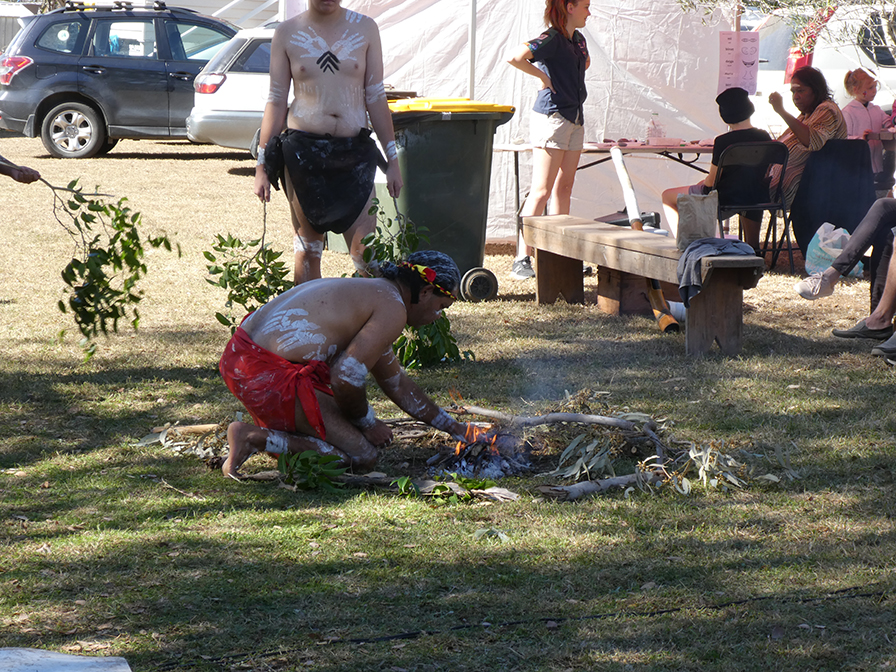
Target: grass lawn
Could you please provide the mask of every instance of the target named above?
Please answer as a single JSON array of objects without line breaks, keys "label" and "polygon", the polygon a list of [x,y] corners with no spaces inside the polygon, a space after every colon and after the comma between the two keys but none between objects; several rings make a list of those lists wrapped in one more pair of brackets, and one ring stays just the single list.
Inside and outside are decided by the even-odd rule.
[{"label": "grass lawn", "polygon": [[[151,251],[139,333],[126,329],[104,341],[92,361],[83,362],[72,322],[55,308],[63,287],[58,275],[74,248],[52,215],[50,190],[39,184],[0,183],[0,575],[0,647],[31,647],[84,655],[123,656],[134,670],[415,670],[696,670],[896,670],[895,526],[896,371],[869,354],[873,343],[830,338],[830,328],[850,325],[867,313],[868,282],[841,283],[833,297],[810,304],[792,293],[793,276],[771,271],[748,293],[742,356],[686,358],[683,335],[662,335],[647,317],[609,318],[593,306],[535,305],[534,283],[510,280],[510,256],[488,256],[485,263],[500,279],[497,301],[455,305],[449,311],[460,348],[474,351],[476,360],[413,374],[440,404],[448,406],[453,391],[469,403],[525,416],[568,408],[572,399],[594,413],[640,412],[668,423],[667,438],[717,446],[780,483],[752,481],[744,488],[617,492],[567,504],[542,499],[535,486],[556,481],[535,475],[505,479],[499,484],[522,495],[516,502],[435,506],[432,501],[373,490],[294,492],[269,483],[226,480],[195,457],[136,442],[158,425],[227,422],[241,409],[217,376],[217,360],[229,334],[214,318],[224,294],[207,284],[203,254],[217,232],[257,238],[264,214],[251,192],[252,165],[241,152],[184,143],[123,141],[105,158],[65,162],[48,158],[37,140],[3,137],[0,155],[38,169],[54,185],[72,180],[127,198],[153,231],[165,231],[181,244],[184,256]],[[391,475],[419,474],[443,437],[434,432],[389,447],[377,468]],[[267,211],[269,241],[288,251],[293,241],[283,196],[278,192]],[[549,468],[572,429],[552,426],[528,433]],[[327,252],[325,275],[351,272],[347,257]],[[399,413],[375,387],[368,392],[379,414],[397,419]],[[775,455],[786,452],[798,478],[789,478]],[[273,468],[265,457],[252,457],[249,472]]]}]

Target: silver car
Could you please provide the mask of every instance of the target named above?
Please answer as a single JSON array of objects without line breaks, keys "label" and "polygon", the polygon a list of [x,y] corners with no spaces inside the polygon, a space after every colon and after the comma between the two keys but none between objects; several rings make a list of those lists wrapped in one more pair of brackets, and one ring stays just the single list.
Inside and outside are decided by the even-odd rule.
[{"label": "silver car", "polygon": [[187,135],[191,141],[247,150],[255,157],[258,135],[269,90],[270,47],[276,22],[257,28],[241,30],[213,57],[194,80],[194,105],[186,123]]}]

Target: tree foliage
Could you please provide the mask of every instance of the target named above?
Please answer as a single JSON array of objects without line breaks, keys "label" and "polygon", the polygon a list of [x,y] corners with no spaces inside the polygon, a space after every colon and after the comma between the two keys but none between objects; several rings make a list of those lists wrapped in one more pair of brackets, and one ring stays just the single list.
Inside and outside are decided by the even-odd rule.
[{"label": "tree foliage", "polygon": [[81,344],[88,358],[96,352],[95,338],[100,334],[108,335],[109,331],[117,332],[120,319],[129,318],[134,329],[138,327],[140,317],[137,307],[144,293],[137,284],[148,270],[144,261],[146,246],[172,251],[172,243],[166,235],[150,236],[143,240],[140,235],[141,213],[130,210],[124,197],[113,203],[107,202],[103,194],[84,194],[74,179],[67,188],[51,187],[54,194],[54,216],[76,243],[76,252],[62,272],[67,300],[59,300],[58,307],[62,313],[71,312],[83,337]]}]

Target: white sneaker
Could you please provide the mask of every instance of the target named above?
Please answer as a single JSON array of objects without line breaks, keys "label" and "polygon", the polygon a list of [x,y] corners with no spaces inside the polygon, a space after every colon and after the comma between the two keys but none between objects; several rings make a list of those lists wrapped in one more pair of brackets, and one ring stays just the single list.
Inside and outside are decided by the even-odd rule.
[{"label": "white sneaker", "polygon": [[532,267],[530,256],[526,256],[522,258],[514,260],[512,267],[511,277],[521,280],[529,279],[535,277],[535,273]]},{"label": "white sneaker", "polygon": [[794,289],[801,297],[807,300],[814,300],[833,295],[834,291],[835,285],[826,279],[822,272],[818,272],[811,275],[795,284]]}]

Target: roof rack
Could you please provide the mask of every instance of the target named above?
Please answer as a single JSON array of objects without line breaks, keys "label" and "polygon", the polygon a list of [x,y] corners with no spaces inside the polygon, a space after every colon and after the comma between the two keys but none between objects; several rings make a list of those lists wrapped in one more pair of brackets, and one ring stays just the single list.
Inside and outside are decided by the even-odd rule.
[{"label": "roof rack", "polygon": [[120,10],[143,9],[163,10],[167,9],[166,3],[162,0],[98,0],[94,1],[90,0],[66,0],[64,8],[68,10],[74,10],[78,11],[104,9]]}]

